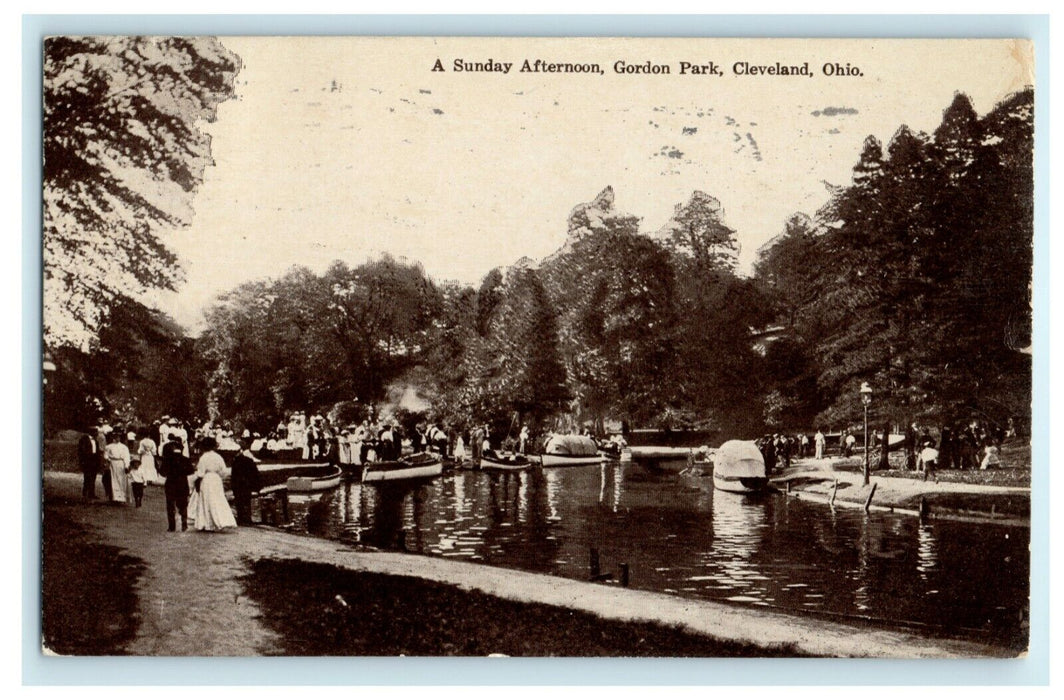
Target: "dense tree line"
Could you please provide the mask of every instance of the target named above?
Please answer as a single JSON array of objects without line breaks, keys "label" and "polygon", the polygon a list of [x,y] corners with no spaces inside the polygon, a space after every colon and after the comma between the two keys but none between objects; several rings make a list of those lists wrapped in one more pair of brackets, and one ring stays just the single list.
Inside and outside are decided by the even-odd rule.
[{"label": "dense tree line", "polygon": [[[1033,178],[1032,163],[1032,93],[1017,92],[980,118],[966,97],[958,94],[931,136],[901,127],[885,147],[873,137],[866,139],[850,185],[838,188],[815,216],[796,214],[784,222],[782,233],[762,249],[752,278],[736,274],[736,232],[727,225],[720,201],[697,190],[658,232],[640,231],[640,218],[616,210],[612,188],[571,210],[565,246],[539,263],[526,260],[489,272],[477,287],[436,283],[415,263],[385,257],[353,267],[338,261],[321,275],[297,266],[278,279],[246,283],[219,298],[206,314],[207,329],[198,339],[188,339],[168,320],[135,304],[114,304],[92,353],[68,348],[58,358],[68,369],[63,392],[93,397],[84,410],[123,411],[145,418],[166,412],[192,418],[219,417],[242,426],[265,429],[293,410],[321,411],[344,423],[386,406],[402,420],[432,419],[460,429],[486,421],[503,433],[521,423],[564,428],[613,419],[632,425],[711,428],[729,436],[842,424],[860,416],[858,386],[867,380],[876,390],[875,416],[899,424],[919,417],[952,420],[976,414],[996,422],[1029,416]],[[757,330],[776,327],[770,341],[758,342]]]},{"label": "dense tree line", "polygon": [[720,203],[697,191],[660,233],[641,234],[638,218],[615,211],[610,188],[572,211],[566,246],[539,264],[527,261],[487,273],[478,288],[435,284],[417,265],[384,258],[352,268],[338,262],[321,276],[297,267],[277,281],[248,283],[219,299],[206,315],[208,328],[197,345],[209,372],[209,412],[244,424],[267,425],[286,412],[300,408],[356,414],[391,403],[409,387],[423,403],[424,417],[459,427],[487,421],[503,432],[521,422],[562,428],[614,418],[641,425],[710,425],[749,432],[759,428],[760,357],[750,343],[750,329],[768,318],[756,285],[735,275],[735,232],[724,224]]},{"label": "dense tree line", "polygon": [[876,413],[899,424],[918,418],[949,422],[975,417],[997,423],[1029,416],[1033,221],[1033,93],[1029,89],[1011,95],[980,119],[965,94],[957,94],[933,134],[916,133],[902,125],[885,148],[872,136],[866,140],[850,186],[838,190],[815,218],[793,216],[776,242],[762,253],[755,277],[775,302],[781,321],[791,330],[787,343],[773,350],[788,358],[775,363],[779,409],[791,416],[836,423],[859,416],[858,387],[863,380],[874,386]]}]

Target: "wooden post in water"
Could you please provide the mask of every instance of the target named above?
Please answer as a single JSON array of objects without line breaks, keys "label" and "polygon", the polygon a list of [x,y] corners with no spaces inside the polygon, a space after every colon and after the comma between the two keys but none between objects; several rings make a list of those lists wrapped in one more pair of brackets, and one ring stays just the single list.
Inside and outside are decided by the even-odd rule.
[{"label": "wooden post in water", "polygon": [[599,552],[597,548],[590,548],[589,558],[590,580],[596,580],[600,574],[600,563]]},{"label": "wooden post in water", "polygon": [[838,488],[838,480],[836,477],[833,487],[831,497],[829,502],[829,506],[833,507],[835,501]]},{"label": "wooden post in water", "polygon": [[873,483],[872,487],[866,500],[864,505],[864,509],[866,512],[870,509],[871,502],[877,487],[877,483]]},{"label": "wooden post in water", "polygon": [[625,588],[629,586],[629,576],[630,572],[628,563],[620,563],[620,572],[619,576],[620,580],[620,584]]},{"label": "wooden post in water", "polygon": [[919,519],[921,523],[925,522],[929,515],[930,510],[927,502],[926,497],[921,497],[919,507]]}]

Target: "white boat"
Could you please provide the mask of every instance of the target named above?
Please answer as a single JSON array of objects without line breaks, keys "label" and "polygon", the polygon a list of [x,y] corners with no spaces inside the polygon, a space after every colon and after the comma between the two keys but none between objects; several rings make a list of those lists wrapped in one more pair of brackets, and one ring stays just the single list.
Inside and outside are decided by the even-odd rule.
[{"label": "white boat", "polygon": [[607,459],[602,455],[583,456],[552,454],[541,454],[541,466],[546,467],[577,466],[585,465],[600,464]]},{"label": "white boat", "polygon": [[762,454],[754,442],[748,441],[731,440],[723,444],[716,452],[713,459],[713,481],[715,488],[724,491],[746,493],[757,491],[766,487],[768,483],[768,475]]},{"label": "white boat", "polygon": [[284,490],[292,491],[291,485],[295,485],[295,491],[314,491],[327,489],[339,484],[342,473],[338,468],[326,463],[259,463],[257,466],[263,486],[259,493],[263,495]]},{"label": "white boat", "polygon": [[439,457],[425,453],[421,453],[403,458],[402,460],[370,463],[365,466],[362,473],[362,482],[367,483],[432,478],[442,474],[444,466],[442,461]]},{"label": "white boat", "polygon": [[545,467],[578,466],[585,465],[600,464],[606,459],[599,452],[597,443],[590,437],[575,435],[555,435],[548,440],[540,457],[541,465]]},{"label": "white boat", "polygon": [[497,453],[493,451],[483,453],[480,459],[480,469],[485,470],[516,471],[528,468],[531,464],[530,460],[523,455],[508,453]]}]

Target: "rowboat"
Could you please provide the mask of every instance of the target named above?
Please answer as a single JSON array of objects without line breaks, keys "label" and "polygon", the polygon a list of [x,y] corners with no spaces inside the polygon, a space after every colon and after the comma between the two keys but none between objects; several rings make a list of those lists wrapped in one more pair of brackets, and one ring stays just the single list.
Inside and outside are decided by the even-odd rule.
[{"label": "rowboat", "polygon": [[343,476],[343,470],[337,466],[333,466],[330,471],[320,476],[293,476],[288,478],[286,483],[287,489],[290,493],[307,493],[327,490],[338,486]]},{"label": "rowboat", "polygon": [[768,475],[762,454],[754,442],[748,441],[731,440],[726,442],[717,450],[713,460],[713,480],[715,488],[724,491],[740,493],[748,493],[760,490],[768,485]]},{"label": "rowboat", "polygon": [[309,485],[318,480],[336,480],[331,486],[323,486],[319,488],[313,488],[309,490],[322,490],[339,484],[339,478],[342,474],[338,467],[325,463],[260,463],[257,466],[260,475],[261,493],[266,494],[282,490],[290,490],[289,483],[298,480],[304,481]]},{"label": "rowboat", "polygon": [[591,456],[558,455],[545,453],[541,455],[541,463],[543,467],[555,467],[576,466],[600,464],[606,460],[602,455],[596,454]]},{"label": "rowboat", "polygon": [[405,457],[401,460],[370,463],[365,466],[362,473],[362,481],[366,483],[420,479],[430,478],[441,475],[443,471],[443,462],[438,456],[427,453],[419,453]]},{"label": "rowboat", "polygon": [[691,466],[692,460],[692,450],[688,448],[662,447],[630,447],[631,460],[651,470],[677,473]]},{"label": "rowboat", "polygon": [[526,469],[531,465],[531,461],[526,457],[522,455],[510,453],[497,453],[493,451],[489,451],[482,454],[480,461],[480,469],[488,470],[516,471]]}]

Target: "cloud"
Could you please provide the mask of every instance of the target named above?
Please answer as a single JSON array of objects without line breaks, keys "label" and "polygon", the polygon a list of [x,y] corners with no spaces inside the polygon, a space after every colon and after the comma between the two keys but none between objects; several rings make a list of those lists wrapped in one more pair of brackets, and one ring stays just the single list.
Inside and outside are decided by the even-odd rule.
[{"label": "cloud", "polygon": [[760,153],[759,147],[756,141],[750,132],[746,132],[746,137],[752,149],[753,153],[753,157],[758,161],[762,161],[761,151]]},{"label": "cloud", "polygon": [[672,146],[663,146],[655,156],[663,156],[674,159],[681,159],[684,155],[682,151]]},{"label": "cloud", "polygon": [[825,116],[831,117],[833,116],[858,114],[858,110],[854,108],[844,107],[827,107],[822,110],[816,110],[811,113],[814,117]]}]

